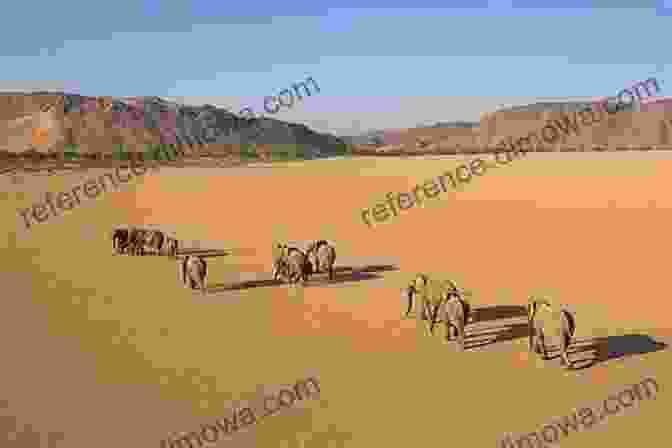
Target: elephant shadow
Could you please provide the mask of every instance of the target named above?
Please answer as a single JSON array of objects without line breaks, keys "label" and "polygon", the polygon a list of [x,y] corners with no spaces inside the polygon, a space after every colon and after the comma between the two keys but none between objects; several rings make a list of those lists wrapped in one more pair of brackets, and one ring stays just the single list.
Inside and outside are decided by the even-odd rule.
[{"label": "elephant shadow", "polygon": [[[465,349],[472,349],[491,345],[500,342],[505,342],[517,339],[528,337],[529,333],[529,328],[527,323],[517,323],[506,326],[485,328],[484,331],[465,333]],[[482,340],[483,336],[487,339]],[[478,337],[479,341],[475,341]]]},{"label": "elephant shadow", "polygon": [[344,266],[334,267],[334,278],[329,280],[327,273],[314,273],[305,286],[312,287],[327,284],[335,284],[355,282],[383,278],[378,273],[398,270],[398,267],[391,265],[367,265],[362,267],[358,267]]},{"label": "elephant shadow", "polygon": [[213,284],[208,287],[208,292],[216,292],[242,290],[250,289],[260,287],[278,286],[283,284],[280,280],[266,279],[261,279],[259,280],[253,280],[224,284],[226,283]]},{"label": "elephant shadow", "polygon": [[[359,268],[347,267],[348,266],[335,267],[334,272],[334,279],[329,280],[326,273],[313,274],[306,283],[304,287],[314,287],[327,284],[334,284],[354,282],[383,278],[377,272],[398,270],[397,266],[387,265],[370,265]],[[224,284],[215,284],[210,286],[208,290],[213,292],[239,290],[261,287],[288,285],[280,280],[266,279],[260,279]],[[322,278],[314,278],[317,274]]]},{"label": "elephant shadow", "polygon": [[[472,309],[465,330],[465,349],[471,349],[490,345],[499,342],[505,342],[529,336],[529,326],[527,322],[527,311],[526,307],[518,305],[497,305],[490,307],[484,307]],[[499,319],[512,319],[510,318],[525,317],[525,323],[514,323],[498,326],[493,326],[482,328],[477,330],[469,328],[474,324],[492,321]],[[442,319],[437,318],[436,325],[446,325]]]},{"label": "elephant shadow", "polygon": [[518,305],[497,305],[497,306],[477,308],[473,309],[471,313],[470,313],[474,322],[484,322],[501,319],[507,319],[521,317],[527,317],[527,311],[526,307]]},{"label": "elephant shadow", "polygon": [[616,359],[626,358],[632,356],[655,352],[667,349],[668,344],[656,341],[648,335],[638,334],[627,334],[629,335],[611,336],[579,340],[575,340],[570,346],[567,354],[573,355],[593,352],[589,357],[582,357],[578,359],[570,358],[574,370],[580,370],[588,368],[600,363]]},{"label": "elephant shadow", "polygon": [[184,258],[184,256],[191,255],[197,256],[203,258],[208,258],[226,256],[231,254],[229,251],[216,249],[198,249],[178,248],[177,255],[179,259]]}]

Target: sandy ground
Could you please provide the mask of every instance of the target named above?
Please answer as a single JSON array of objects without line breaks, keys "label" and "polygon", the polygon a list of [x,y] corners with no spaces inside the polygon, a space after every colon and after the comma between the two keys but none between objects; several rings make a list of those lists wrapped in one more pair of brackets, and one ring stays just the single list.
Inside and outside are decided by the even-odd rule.
[{"label": "sandy ground", "polygon": [[[6,307],[0,321],[0,350],[5,356],[0,375],[0,439],[2,447],[158,447],[162,439],[229,415],[231,408],[314,374],[321,381],[321,397],[285,410],[212,445],[308,447],[408,446],[413,443],[446,443],[467,446],[497,446],[506,432],[521,434],[533,431],[581,406],[592,406],[649,375],[661,384],[660,396],[586,430],[561,438],[561,446],[629,446],[642,438],[662,441],[662,422],[672,408],[666,382],[671,376],[672,315],[665,300],[672,214],[669,180],[672,173],[672,152],[599,154],[537,154],[489,172],[469,184],[373,229],[362,224],[360,210],[383,200],[387,191],[402,192],[455,166],[462,158],[317,160],[265,168],[163,168],[26,231],[16,210],[44,197],[45,191],[61,192],[106,170],[50,176],[25,176],[20,184],[0,177],[6,238],[0,245],[6,255],[2,275]],[[400,289],[417,271],[453,278],[470,291],[478,322],[467,327],[468,349],[462,353],[442,341],[443,329],[432,337],[420,332],[414,319],[401,319]],[[604,337],[604,359],[576,350],[577,370],[565,371],[557,358],[543,362],[528,356],[521,307],[530,294],[548,294],[577,314],[577,348]],[[121,223],[159,227],[179,237],[185,249],[205,255],[209,268],[207,295],[188,291],[177,282],[177,263],[165,257],[112,256],[108,230]],[[314,279],[304,288],[268,283],[272,248],[276,241],[302,242],[315,238],[337,242],[337,280]]]}]

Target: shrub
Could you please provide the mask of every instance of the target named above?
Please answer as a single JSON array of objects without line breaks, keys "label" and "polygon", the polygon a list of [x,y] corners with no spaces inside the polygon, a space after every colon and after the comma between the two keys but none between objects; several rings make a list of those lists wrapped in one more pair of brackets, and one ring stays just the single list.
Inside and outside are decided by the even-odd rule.
[{"label": "shrub", "polygon": [[112,158],[115,160],[129,160],[129,154],[126,150],[124,145],[120,144],[115,144],[113,147],[112,154]]},{"label": "shrub", "polygon": [[255,159],[259,157],[257,153],[257,149],[256,144],[250,143],[245,143],[241,145],[240,150],[240,157],[246,159]]},{"label": "shrub", "polygon": [[159,144],[152,145],[147,145],[143,155],[144,160],[161,161],[165,158],[166,160],[171,161],[174,159],[175,154],[175,150],[173,149],[173,145]]},{"label": "shrub", "polygon": [[353,146],[349,144],[345,143],[342,143],[336,150],[335,154],[339,156],[352,156],[353,154]]},{"label": "shrub", "polygon": [[63,158],[66,160],[80,159],[82,158],[82,154],[80,152],[79,147],[78,145],[70,144],[66,144],[63,150]]},{"label": "shrub", "polygon": [[308,152],[305,145],[299,144],[276,144],[271,149],[271,157],[274,159],[284,160],[305,159]]}]

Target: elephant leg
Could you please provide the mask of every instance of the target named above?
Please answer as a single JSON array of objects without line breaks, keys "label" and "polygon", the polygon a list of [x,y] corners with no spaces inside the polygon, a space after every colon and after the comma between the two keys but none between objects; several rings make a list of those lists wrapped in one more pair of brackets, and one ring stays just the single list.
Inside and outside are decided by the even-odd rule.
[{"label": "elephant leg", "polygon": [[441,304],[439,303],[434,306],[432,310],[430,306],[430,310],[429,313],[430,313],[428,325],[428,331],[430,335],[433,335],[434,328],[437,322],[437,320],[440,309]]},{"label": "elephant leg", "polygon": [[422,298],[416,296],[413,301],[415,304],[416,313],[415,314],[416,319],[418,328],[420,327],[418,326],[424,325],[423,320],[425,320],[425,311],[424,311]]},{"label": "elephant leg", "polygon": [[539,334],[535,329],[534,338],[534,344],[533,351],[538,354],[541,354],[542,352],[540,346],[541,343],[539,338]]},{"label": "elephant leg", "polygon": [[453,326],[449,320],[446,320],[445,327],[446,325],[446,341],[450,341],[452,336],[452,334]]},{"label": "elephant leg", "polygon": [[538,336],[538,341],[541,347],[543,359],[546,360],[548,359],[548,355],[545,342],[543,331],[539,331]]},{"label": "elephant leg", "polygon": [[413,298],[414,294],[410,294],[409,296],[408,294],[408,304],[407,309],[403,317],[405,317],[404,318],[409,316],[413,308]]},{"label": "elephant leg", "polygon": [[329,269],[329,279],[332,280],[333,280],[334,276],[333,275],[333,266],[330,266]]},{"label": "elephant leg", "polygon": [[464,350],[464,345],[465,335],[464,324],[463,322],[459,322],[456,327],[456,329],[459,345],[460,343],[461,350]]},{"label": "elephant leg", "polygon": [[425,298],[422,298],[422,311],[421,311],[423,320],[429,320],[431,317],[432,313],[431,306]]},{"label": "elephant leg", "polygon": [[570,343],[570,339],[568,335],[563,333],[562,337],[561,348],[562,361],[567,367],[571,366],[571,363],[568,357],[568,355],[567,351]]}]

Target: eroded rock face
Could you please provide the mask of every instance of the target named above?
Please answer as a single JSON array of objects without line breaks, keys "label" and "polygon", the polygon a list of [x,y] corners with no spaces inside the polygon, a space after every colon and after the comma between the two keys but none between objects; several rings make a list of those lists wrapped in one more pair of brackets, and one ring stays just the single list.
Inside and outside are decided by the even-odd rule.
[{"label": "eroded rock face", "polygon": [[248,143],[279,144],[299,144],[307,148],[307,157],[336,154],[344,143],[335,136],[315,132],[303,125],[284,122],[271,118],[253,119],[242,118],[225,109],[209,105],[197,106],[183,105],[156,97],[131,97],[127,98],[97,97],[58,93],[39,92],[28,94],[0,94],[0,150],[19,153],[33,148],[40,152],[59,151],[67,144],[79,145],[81,152],[96,152],[111,153],[116,145],[124,145],[130,152],[144,152],[148,144],[174,144],[187,152],[205,149],[209,152],[231,152],[232,146]]}]

